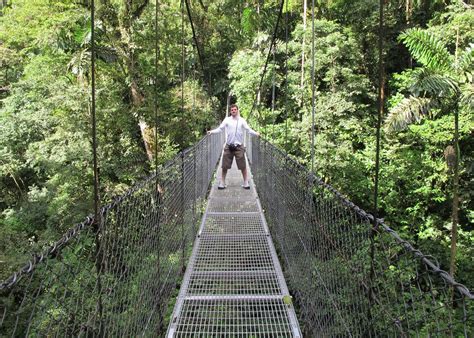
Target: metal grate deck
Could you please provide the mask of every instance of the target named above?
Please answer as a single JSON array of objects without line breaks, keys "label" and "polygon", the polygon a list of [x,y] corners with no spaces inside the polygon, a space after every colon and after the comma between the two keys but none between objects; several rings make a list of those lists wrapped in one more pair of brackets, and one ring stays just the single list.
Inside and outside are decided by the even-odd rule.
[{"label": "metal grate deck", "polygon": [[281,294],[281,289],[279,283],[277,274],[273,271],[266,273],[259,273],[240,271],[242,272],[232,272],[228,273],[216,272],[210,272],[206,274],[192,273],[188,287],[188,295],[196,296],[203,295],[237,295],[241,296],[256,295]]},{"label": "metal grate deck", "polygon": [[258,206],[256,200],[248,199],[245,195],[244,197],[225,197],[211,198],[209,201],[208,212],[225,212],[227,213],[232,212],[258,212]]},{"label": "metal grate deck", "polygon": [[231,235],[245,234],[266,235],[263,224],[263,221],[259,213],[252,214],[246,213],[240,213],[212,214],[208,213],[205,219],[205,224],[201,234],[206,235],[222,235],[226,234]]},{"label": "metal grate deck", "polygon": [[233,167],[227,174],[227,189],[217,191],[217,181],[211,191],[207,208],[202,220],[201,225],[175,307],[168,331],[167,337],[302,337],[291,301],[285,301],[288,291],[254,186],[251,180],[251,190],[241,189],[241,175],[234,162]]},{"label": "metal grate deck", "polygon": [[215,300],[185,300],[182,309],[176,328],[174,337],[226,337],[230,336],[237,337],[293,337],[291,325],[287,313],[287,307],[280,299],[270,299],[266,300],[252,299],[239,300],[217,299]]},{"label": "metal grate deck", "polygon": [[269,246],[265,235],[241,235],[237,236],[206,236],[201,239],[195,259],[194,264],[194,271],[241,271],[264,270],[273,269],[273,262]]}]

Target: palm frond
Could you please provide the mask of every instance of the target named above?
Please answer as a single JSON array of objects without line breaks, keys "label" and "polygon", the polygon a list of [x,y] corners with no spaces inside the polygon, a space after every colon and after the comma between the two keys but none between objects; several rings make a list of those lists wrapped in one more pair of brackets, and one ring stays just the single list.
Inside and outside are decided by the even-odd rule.
[{"label": "palm frond", "polygon": [[474,68],[474,43],[470,43],[468,47],[460,54],[456,64],[456,67],[460,72],[465,73],[470,73],[471,77],[470,81],[472,81],[472,75]]},{"label": "palm frond", "polygon": [[446,97],[459,92],[457,81],[450,76],[441,74],[431,69],[425,68],[417,68],[411,72],[411,76],[412,84],[409,89],[415,96],[427,96]]},{"label": "palm frond", "polygon": [[472,82],[471,83],[467,83],[462,85],[461,89],[460,104],[469,107],[470,109],[474,109],[474,86]]},{"label": "palm frond", "polygon": [[91,54],[88,49],[82,49],[75,53],[71,59],[67,66],[68,71],[75,75],[79,81],[86,81],[89,75],[90,67],[90,62]]},{"label": "palm frond", "polygon": [[421,98],[412,96],[408,98],[404,98],[400,103],[390,110],[385,121],[385,128],[389,131],[400,131],[406,129],[408,125],[409,125],[415,122],[419,122],[428,112],[430,107],[431,100],[428,98]]},{"label": "palm frond", "polygon": [[407,30],[399,36],[400,38],[407,47],[414,58],[425,66],[429,68],[444,72],[452,71],[453,67],[453,57],[441,40],[438,39],[433,35],[426,31],[417,28],[413,28]]}]

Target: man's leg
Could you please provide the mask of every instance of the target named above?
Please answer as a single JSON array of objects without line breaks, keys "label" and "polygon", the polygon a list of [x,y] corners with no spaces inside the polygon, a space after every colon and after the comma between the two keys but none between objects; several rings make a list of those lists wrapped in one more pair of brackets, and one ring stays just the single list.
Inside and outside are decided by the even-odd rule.
[{"label": "man's leg", "polygon": [[225,189],[225,181],[227,172],[231,167],[233,159],[233,155],[228,148],[228,146],[224,147],[224,152],[222,162],[222,174],[220,182],[218,186],[218,189]]},{"label": "man's leg", "polygon": [[244,183],[243,182],[243,187],[246,189],[250,189],[249,183],[248,180],[248,172],[246,166],[245,153],[245,149],[242,145],[236,152],[235,156],[236,158],[237,165],[240,170],[242,174]]},{"label": "man's leg", "polygon": [[222,169],[221,184],[225,186],[225,182],[227,171],[229,169],[223,168]]},{"label": "man's leg", "polygon": [[244,183],[244,187],[249,185],[248,180],[248,175],[247,168],[244,168],[241,170]]}]

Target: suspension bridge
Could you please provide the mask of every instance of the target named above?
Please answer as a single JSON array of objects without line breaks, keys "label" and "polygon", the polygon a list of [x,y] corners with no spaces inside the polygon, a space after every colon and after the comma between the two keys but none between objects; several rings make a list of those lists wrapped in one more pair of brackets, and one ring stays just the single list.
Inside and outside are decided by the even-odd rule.
[{"label": "suspension bridge", "polygon": [[100,210],[98,223],[93,215],[71,229],[58,241],[1,284],[0,334],[7,337],[28,336],[101,336],[236,337],[437,336],[472,337],[474,333],[474,295],[464,286],[455,282],[439,265],[434,258],[423,254],[401,238],[381,220],[376,220],[267,141],[249,136],[246,141],[248,157],[253,174],[252,191],[241,189],[237,171],[229,173],[228,188],[222,191],[215,190],[214,173],[222,151],[223,134],[205,136],[194,146],[184,151],[158,171]]},{"label": "suspension bridge", "polygon": [[[24,266],[0,284],[0,333],[2,337],[57,336],[108,337],[370,337],[474,337],[474,294],[442,269],[436,259],[419,251],[379,219],[355,205],[335,189],[267,140],[247,135],[245,143],[252,175],[251,190],[242,190],[237,170],[229,171],[228,188],[222,191],[216,189],[215,174],[222,152],[223,134],[208,135],[161,167],[156,166],[154,173],[108,204],[99,209],[95,121],[94,6],[91,2],[91,64],[93,135],[96,206],[95,213],[70,229],[57,241],[40,253],[35,254]],[[270,57],[283,8],[282,4],[266,62]],[[314,82],[312,111],[314,116]],[[192,21],[188,5],[188,18]]]}]

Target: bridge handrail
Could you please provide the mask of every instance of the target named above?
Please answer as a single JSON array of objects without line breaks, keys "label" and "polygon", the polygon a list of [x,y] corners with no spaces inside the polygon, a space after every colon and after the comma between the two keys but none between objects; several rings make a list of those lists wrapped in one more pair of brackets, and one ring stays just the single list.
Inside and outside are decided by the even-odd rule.
[{"label": "bridge handrail", "polygon": [[[35,270],[38,265],[64,247],[84,229],[91,226],[95,223],[95,216],[91,214],[86,217],[84,221],[75,225],[66,231],[66,233],[58,240],[38,254],[34,253],[32,258],[22,267],[13,273],[6,279],[0,283],[0,291],[6,289],[10,289],[14,286],[21,280],[23,276],[30,274]],[[151,181],[155,180],[159,175],[174,163],[178,159],[190,152],[193,149],[197,147],[210,136],[206,135],[193,145],[181,151],[175,155],[175,157],[163,164],[159,169],[133,185],[123,194],[113,197],[111,202],[101,207],[100,211],[101,219],[110,210]]]},{"label": "bridge handrail", "polygon": [[[440,268],[440,265],[436,258],[432,256],[423,254],[420,250],[416,249],[406,240],[402,239],[398,233],[387,225],[385,223],[384,219],[378,217],[375,221],[377,226],[381,226],[383,230],[393,237],[398,243],[417,258],[421,260],[431,269],[433,273],[437,274],[450,285],[457,290],[460,294],[464,295],[467,299],[474,300],[474,294],[463,284],[456,282],[454,278],[446,271]],[[270,146],[302,171],[306,172],[311,183],[316,183],[322,186],[331,192],[345,205],[356,212],[357,214],[373,223],[375,218],[373,214],[369,213],[352,202],[334,187],[324,181],[313,172],[281,149],[273,144],[268,140],[262,137],[261,140]]]}]

